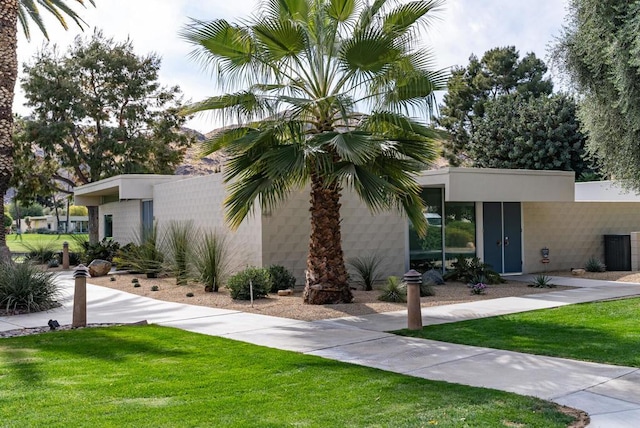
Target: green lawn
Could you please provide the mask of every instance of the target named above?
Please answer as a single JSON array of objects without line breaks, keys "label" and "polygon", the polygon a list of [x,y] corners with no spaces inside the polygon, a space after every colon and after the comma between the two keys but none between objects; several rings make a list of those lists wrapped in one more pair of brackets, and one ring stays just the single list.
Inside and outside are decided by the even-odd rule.
[{"label": "green lawn", "polygon": [[566,427],[571,418],[556,411],[551,403],[503,392],[430,381],[295,353],[271,349],[234,341],[155,326],[82,329],[0,340],[0,406],[3,415],[1,425],[10,427],[103,426],[170,427],[179,426],[270,427],[294,426],[313,427],[378,426],[500,427],[505,426],[540,427]]},{"label": "green lawn", "polygon": [[81,236],[87,237],[87,235],[78,235],[62,234],[58,235],[36,234],[11,234],[6,236],[6,241],[9,248],[12,252],[25,252],[29,251],[27,246],[38,247],[50,244],[52,248],[62,251],[63,242],[68,242],[72,251],[76,245],[74,239]]},{"label": "green lawn", "polygon": [[517,351],[521,352],[636,367],[640,367],[640,325],[638,321],[640,314],[640,298],[571,305],[557,308],[425,327],[420,331],[403,330],[395,333],[404,335],[455,343]]}]

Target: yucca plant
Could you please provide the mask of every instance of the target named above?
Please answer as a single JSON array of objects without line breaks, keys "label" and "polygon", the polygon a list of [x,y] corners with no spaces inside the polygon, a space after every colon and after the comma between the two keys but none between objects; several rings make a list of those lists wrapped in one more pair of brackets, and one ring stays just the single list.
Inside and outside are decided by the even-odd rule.
[{"label": "yucca plant", "polygon": [[171,221],[168,226],[164,243],[166,248],[167,260],[171,271],[176,278],[177,285],[184,285],[188,283],[190,262],[194,251],[193,244],[196,234],[192,221],[183,222]]},{"label": "yucca plant", "polygon": [[26,262],[24,263],[0,263],[0,306],[10,312],[24,311],[30,312],[47,310],[57,305],[56,299],[59,293],[58,286],[54,280],[55,274],[51,272],[46,272],[31,263]]},{"label": "yucca plant", "polygon": [[532,282],[528,284],[529,287],[542,288],[551,288],[556,287],[554,286],[556,285],[551,283],[551,278],[546,275],[542,274],[540,274],[535,277],[534,278]]},{"label": "yucca plant", "polygon": [[229,273],[230,269],[229,247],[226,235],[216,231],[210,232],[204,234],[195,249],[193,261],[200,280],[205,286],[205,291],[212,292],[217,292]]},{"label": "yucca plant", "polygon": [[44,243],[23,244],[28,251],[25,260],[40,264],[46,264],[56,256],[56,250],[51,242],[42,242]]},{"label": "yucca plant", "polygon": [[381,294],[378,298],[378,300],[388,302],[401,303],[405,303],[407,300],[407,290],[405,285],[401,283],[399,277],[391,276],[387,278],[386,285]]},{"label": "yucca plant", "polygon": [[118,253],[117,263],[127,266],[133,271],[143,273],[150,278],[155,277],[163,271],[164,265],[164,258],[162,240],[159,235],[157,224],[142,231],[142,233],[136,233],[135,237],[136,243],[128,246]]},{"label": "yucca plant", "polygon": [[362,282],[363,290],[369,291],[373,290],[374,283],[380,279],[379,266],[383,259],[377,254],[366,256],[361,256],[350,259],[347,261],[348,265],[355,269],[355,275],[358,280]]},{"label": "yucca plant", "polygon": [[590,257],[586,263],[585,266],[585,270],[589,272],[604,272],[606,271],[606,267],[598,258],[594,257]]}]

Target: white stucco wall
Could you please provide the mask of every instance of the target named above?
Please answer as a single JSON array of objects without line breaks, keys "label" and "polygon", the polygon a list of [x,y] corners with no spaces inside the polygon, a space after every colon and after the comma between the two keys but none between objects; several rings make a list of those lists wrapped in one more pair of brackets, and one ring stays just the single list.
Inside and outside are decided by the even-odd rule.
[{"label": "white stucco wall", "polygon": [[524,268],[525,272],[540,272],[546,269],[541,262],[540,249],[546,246],[550,251],[550,261],[547,270],[561,270],[582,267],[590,257],[597,257],[604,261],[604,234],[628,234],[640,230],[640,203],[624,202],[599,202],[571,202],[567,203],[523,203]]},{"label": "white stucco wall", "polygon": [[171,221],[185,221],[192,220],[195,227],[201,230],[218,230],[227,234],[230,242],[231,262],[233,270],[239,270],[249,265],[260,266],[262,261],[261,223],[255,219],[260,216],[249,218],[243,222],[237,231],[231,231],[224,222],[224,208],[225,188],[222,182],[222,174],[213,174],[206,176],[194,177],[156,185],[153,192],[154,208],[154,218],[160,229]]},{"label": "white stucco wall", "polygon": [[[384,278],[391,275],[402,276],[405,266],[406,219],[399,212],[390,212],[373,215],[352,191],[343,191],[341,212],[342,220],[341,229],[345,259],[378,253],[381,257],[380,271]],[[298,284],[303,284],[310,232],[309,197],[309,189],[293,194],[273,215],[262,215],[263,233],[263,265],[280,264],[291,270],[296,277]]]},{"label": "white stucco wall", "polygon": [[140,232],[141,218],[141,204],[140,200],[131,200],[127,201],[123,201],[108,203],[99,206],[99,236],[101,240],[104,236],[104,215],[112,215],[113,225],[113,239],[122,245],[126,244],[130,242],[135,242],[136,236]]}]

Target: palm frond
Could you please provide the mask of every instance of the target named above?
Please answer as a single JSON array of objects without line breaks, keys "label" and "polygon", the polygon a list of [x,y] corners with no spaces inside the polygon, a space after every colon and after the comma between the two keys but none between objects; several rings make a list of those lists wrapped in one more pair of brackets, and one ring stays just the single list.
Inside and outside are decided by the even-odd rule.
[{"label": "palm frond", "polygon": [[[64,16],[72,19],[82,31],[86,23],[75,11],[66,4],[64,0],[20,0],[18,3],[18,20],[28,41],[30,40],[31,34],[28,22],[33,21],[48,41],[49,39],[39,7],[40,6],[45,10],[55,17],[58,22],[62,25],[65,30],[69,28]],[[85,0],[74,0],[81,5],[85,6]],[[94,7],[96,2],[93,0],[88,0]]]}]

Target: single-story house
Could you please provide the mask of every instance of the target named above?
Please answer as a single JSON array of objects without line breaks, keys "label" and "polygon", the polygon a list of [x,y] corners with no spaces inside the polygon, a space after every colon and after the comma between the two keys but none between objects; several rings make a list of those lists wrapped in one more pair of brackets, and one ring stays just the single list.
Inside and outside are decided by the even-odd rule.
[{"label": "single-story house", "polygon": [[[640,228],[640,196],[626,192],[613,182],[575,183],[573,172],[463,168],[445,168],[425,172],[418,178],[426,206],[425,216],[429,225],[427,237],[419,238],[404,214],[394,211],[374,214],[350,191],[344,190],[341,207],[343,247],[346,258],[376,253],[382,257],[381,269],[384,275],[401,275],[411,267],[448,267],[456,258],[477,256],[502,274],[530,273],[581,267],[593,256],[605,262],[605,256],[630,259],[627,264],[634,270],[639,269],[638,232]],[[160,229],[171,221],[189,221],[201,230],[219,229],[232,239],[234,267],[284,265],[298,278],[299,284],[303,282],[309,238],[309,190],[296,192],[275,212],[263,212],[258,206],[236,231],[229,230],[224,221],[223,201],[226,193],[221,173],[204,176],[121,175],[78,187],[75,191],[75,205],[99,206],[100,238],[111,237],[122,244],[133,241],[141,229],[157,222]],[[615,240],[618,234],[625,238],[623,244]],[[612,245],[605,255],[606,239]],[[615,252],[620,245],[626,247],[622,253]],[[548,251],[548,257],[543,257],[543,250]]]},{"label": "single-story house", "polygon": [[[67,224],[67,215],[59,216],[59,222],[57,217],[53,215],[46,215],[44,216],[31,216],[23,218],[20,222],[20,233],[45,230],[53,233],[57,232],[64,233],[87,233],[88,229],[88,216],[69,216],[69,227],[67,232],[66,228]],[[17,227],[18,222],[14,221]]]}]

